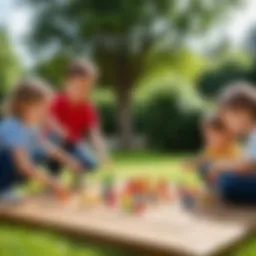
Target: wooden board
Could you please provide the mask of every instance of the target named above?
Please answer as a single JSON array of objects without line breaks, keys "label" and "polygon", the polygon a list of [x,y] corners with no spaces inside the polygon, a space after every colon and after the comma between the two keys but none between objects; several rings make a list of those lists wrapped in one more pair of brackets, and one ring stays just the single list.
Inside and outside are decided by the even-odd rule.
[{"label": "wooden board", "polygon": [[108,241],[144,248],[150,248],[161,251],[170,252],[174,252],[186,255],[211,255],[223,250],[237,242],[249,233],[255,225],[256,221],[256,211],[248,209],[233,209],[225,207],[219,207],[209,211],[198,211],[193,213],[184,211],[176,201],[172,203],[151,208],[141,215],[133,215],[125,213],[119,209],[109,208],[101,205],[90,208],[73,207],[55,202],[51,197],[40,197],[26,200],[22,203],[18,205],[0,206],[0,217],[17,222],[26,223],[44,227],[49,227],[69,233],[78,234],[86,237],[90,236],[102,238],[107,238]]}]

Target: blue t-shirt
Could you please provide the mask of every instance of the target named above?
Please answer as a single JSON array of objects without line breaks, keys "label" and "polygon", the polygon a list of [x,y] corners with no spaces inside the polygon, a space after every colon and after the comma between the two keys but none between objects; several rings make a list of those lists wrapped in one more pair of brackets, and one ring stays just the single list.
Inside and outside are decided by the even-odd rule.
[{"label": "blue t-shirt", "polygon": [[0,124],[0,151],[2,150],[6,150],[10,151],[16,148],[23,148],[27,152],[29,156],[33,158],[37,156],[45,154],[45,151],[43,147],[40,142],[38,131],[35,127],[31,127],[27,125],[26,125],[16,118],[12,117],[8,117],[4,119],[3,119]]},{"label": "blue t-shirt", "polygon": [[249,158],[251,160],[256,161],[256,129],[255,129],[249,134],[248,139],[248,141],[245,148],[245,156]]}]

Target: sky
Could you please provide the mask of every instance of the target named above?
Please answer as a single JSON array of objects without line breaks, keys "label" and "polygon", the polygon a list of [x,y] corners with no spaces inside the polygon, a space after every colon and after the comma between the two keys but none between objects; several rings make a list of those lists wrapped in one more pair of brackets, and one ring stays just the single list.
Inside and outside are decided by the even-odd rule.
[{"label": "sky", "polygon": [[[27,32],[29,31],[31,19],[31,13],[28,9],[23,6],[19,6],[16,4],[17,0],[0,0],[0,25],[6,26],[9,33],[10,37],[14,44],[17,52],[20,56],[25,64],[28,65],[32,63],[33,59],[25,45],[22,39]],[[238,45],[242,43],[245,36],[249,29],[251,28],[252,24],[256,24],[256,0],[244,0],[244,6],[238,10],[233,11],[230,15],[227,16],[225,20],[225,24],[220,27],[217,27],[204,43],[217,41],[221,38],[228,38],[234,45]]]}]

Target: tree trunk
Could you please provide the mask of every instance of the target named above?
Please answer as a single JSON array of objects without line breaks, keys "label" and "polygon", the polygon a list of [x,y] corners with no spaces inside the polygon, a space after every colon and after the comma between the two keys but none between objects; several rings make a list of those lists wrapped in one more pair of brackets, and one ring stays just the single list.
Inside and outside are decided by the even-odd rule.
[{"label": "tree trunk", "polygon": [[124,149],[130,149],[133,145],[133,134],[132,111],[132,95],[134,86],[138,76],[137,77],[138,68],[136,64],[132,58],[127,54],[128,50],[122,49],[115,57],[115,77],[114,88],[116,97],[117,107],[117,117],[119,137],[119,141],[120,147]]},{"label": "tree trunk", "polygon": [[117,112],[118,114],[117,119],[118,123],[119,139],[119,143],[121,148],[124,149],[128,149],[132,147],[133,136],[132,117],[132,100],[130,87],[126,86],[120,86],[117,88],[121,88],[116,92],[117,108]]}]

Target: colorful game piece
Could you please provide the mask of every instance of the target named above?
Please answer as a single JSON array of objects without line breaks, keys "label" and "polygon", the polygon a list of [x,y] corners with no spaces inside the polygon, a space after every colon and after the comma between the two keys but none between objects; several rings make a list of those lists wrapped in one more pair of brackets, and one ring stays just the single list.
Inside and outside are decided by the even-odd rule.
[{"label": "colorful game piece", "polygon": [[104,202],[109,206],[115,206],[117,202],[117,194],[115,190],[114,181],[115,181],[113,175],[108,175],[103,178],[102,192],[102,197]]},{"label": "colorful game piece", "polygon": [[124,191],[121,196],[120,198],[120,202],[122,209],[123,209],[127,212],[132,212],[132,198],[130,194]]},{"label": "colorful game piece", "polygon": [[71,193],[63,191],[60,191],[56,193],[56,196],[58,200],[64,203],[68,202],[70,198],[71,194]]},{"label": "colorful game piece", "polygon": [[158,181],[158,191],[159,199],[162,200],[167,200],[165,201],[171,200],[171,193],[170,188],[168,182],[164,179],[162,179]]},{"label": "colorful game piece", "polygon": [[115,191],[114,188],[112,188],[107,191],[105,196],[107,205],[110,206],[115,206],[117,202],[117,196]]},{"label": "colorful game piece", "polygon": [[190,210],[194,209],[197,204],[198,200],[198,194],[196,189],[195,188],[181,187],[179,188],[179,192],[181,204],[185,209]]},{"label": "colorful game piece", "polygon": [[100,203],[100,198],[99,194],[96,190],[90,189],[87,188],[87,189],[83,191],[80,195],[80,202],[82,205],[83,206],[94,206]]}]

